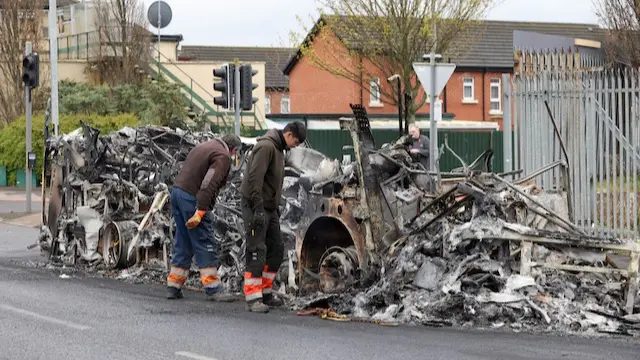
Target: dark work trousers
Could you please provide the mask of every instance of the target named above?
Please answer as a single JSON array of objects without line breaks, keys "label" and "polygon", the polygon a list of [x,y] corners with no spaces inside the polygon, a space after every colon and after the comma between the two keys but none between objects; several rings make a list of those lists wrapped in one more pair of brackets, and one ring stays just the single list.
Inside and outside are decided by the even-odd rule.
[{"label": "dark work trousers", "polygon": [[173,187],[171,193],[171,203],[172,211],[176,224],[176,231],[171,262],[172,266],[188,270],[191,266],[192,259],[195,253],[196,263],[200,269],[213,268],[217,268],[220,261],[216,242],[214,236],[214,220],[211,212],[208,210],[198,226],[192,229],[186,228],[186,222],[193,216],[196,211],[196,198],[192,195],[177,187]]},{"label": "dark work trousers", "polygon": [[265,226],[261,229],[252,229],[253,219],[253,210],[249,200],[243,197],[241,203],[243,219],[246,235],[246,272],[251,272],[251,277],[258,278],[262,277],[266,265],[269,273],[277,273],[284,256],[284,245],[281,237],[280,224],[280,220],[277,211],[269,211],[265,210],[266,216]]}]

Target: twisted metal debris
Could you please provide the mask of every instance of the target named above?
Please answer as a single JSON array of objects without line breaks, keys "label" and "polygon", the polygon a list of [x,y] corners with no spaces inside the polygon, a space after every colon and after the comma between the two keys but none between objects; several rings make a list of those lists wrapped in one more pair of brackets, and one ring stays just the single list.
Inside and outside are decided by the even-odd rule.
[{"label": "twisted metal debris", "polygon": [[[287,173],[281,208],[286,254],[274,286],[300,314],[389,324],[402,323],[445,326],[508,327],[517,330],[546,330],[634,334],[640,331],[637,290],[638,247],[615,238],[591,237],[570,221],[566,188],[544,193],[529,176],[507,181],[518,174],[491,174],[489,150],[475,161],[446,175],[442,187],[436,188],[434,178],[412,159],[402,140],[377,150],[365,117],[354,108],[356,120],[342,123],[354,140],[355,161],[345,166],[310,149],[296,149],[287,155]],[[83,129],[47,142],[51,153],[53,178],[48,215],[38,243],[53,262],[88,265],[119,277],[164,282],[174,227],[166,194],[190,148],[214,135],[153,127],[127,128],[102,137],[85,125]],[[238,193],[243,163],[250,152],[251,145],[244,147],[214,210],[216,221],[215,236],[221,251],[220,275],[228,290],[241,292],[244,267],[244,240]],[[631,255],[628,262],[613,252]],[[547,168],[567,166],[559,162]],[[446,144],[441,151],[453,151]]]}]

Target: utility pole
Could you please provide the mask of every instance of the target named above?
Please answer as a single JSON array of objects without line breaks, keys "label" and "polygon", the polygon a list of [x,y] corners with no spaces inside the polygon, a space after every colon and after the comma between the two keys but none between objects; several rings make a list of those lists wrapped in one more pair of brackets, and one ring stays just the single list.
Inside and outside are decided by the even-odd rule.
[{"label": "utility pole", "polygon": [[438,179],[440,176],[438,161],[438,134],[437,125],[435,117],[435,109],[438,98],[436,87],[436,58],[437,36],[436,11],[436,0],[432,0],[431,5],[433,28],[433,36],[434,40],[430,54],[431,70],[431,82],[430,86],[431,90],[430,115],[430,149],[429,153],[430,171],[438,173]]},{"label": "utility pole", "polygon": [[399,75],[398,74],[394,74],[386,80],[390,83],[392,83],[394,79],[395,80],[397,81],[397,94],[398,104],[397,102],[398,108],[398,118],[399,124],[398,122],[399,137],[403,136],[403,124],[402,120],[403,112],[403,96],[401,88],[401,80]]},{"label": "utility pole", "polygon": [[58,44],[57,39],[58,35],[57,28],[57,7],[56,0],[49,0],[48,24],[49,32],[50,52],[51,100],[51,118],[54,125],[54,133],[57,137],[59,133],[59,119],[58,96]]}]

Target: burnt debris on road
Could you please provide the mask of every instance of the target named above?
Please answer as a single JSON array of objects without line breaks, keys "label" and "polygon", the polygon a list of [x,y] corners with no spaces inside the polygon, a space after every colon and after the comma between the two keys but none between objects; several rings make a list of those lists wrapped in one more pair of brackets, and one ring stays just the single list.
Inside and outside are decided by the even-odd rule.
[{"label": "burnt debris on road", "polygon": [[[536,186],[535,174],[496,174],[491,171],[491,149],[468,166],[461,158],[461,168],[443,174],[441,179],[425,170],[408,152],[403,139],[377,148],[364,109],[353,104],[355,119],[343,119],[340,126],[352,135],[355,160],[345,165],[310,148],[297,148],[286,153],[287,175],[281,203],[282,226],[286,247],[285,259],[275,283],[291,308],[306,314],[384,323],[403,323],[441,326],[508,327],[513,329],[638,335],[640,331],[640,305],[638,293],[638,244],[613,236],[598,235],[573,223],[567,186],[545,191]],[[104,136],[86,125],[75,132],[48,140],[52,175],[48,214],[38,243],[52,263],[82,266],[124,277],[163,281],[170,255],[173,227],[167,195],[182,162],[194,144],[215,135],[154,127],[128,128]],[[219,272],[229,291],[241,292],[244,268],[244,231],[239,209],[239,187],[244,161],[252,149],[247,143],[215,205],[216,235],[223,259]],[[567,164],[560,162],[542,168],[540,173],[557,167],[566,172]],[[456,152],[445,143],[441,151]]]}]

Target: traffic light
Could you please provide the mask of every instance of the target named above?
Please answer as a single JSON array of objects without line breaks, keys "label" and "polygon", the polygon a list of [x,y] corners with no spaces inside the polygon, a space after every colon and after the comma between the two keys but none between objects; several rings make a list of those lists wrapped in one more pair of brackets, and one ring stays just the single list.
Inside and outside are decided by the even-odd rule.
[{"label": "traffic light", "polygon": [[23,73],[22,78],[23,82],[26,87],[35,88],[39,87],[39,55],[36,53],[32,53],[23,57]]},{"label": "traffic light", "polygon": [[242,110],[251,110],[254,103],[258,102],[258,98],[253,97],[253,89],[257,88],[259,84],[252,83],[252,77],[258,73],[258,71],[252,69],[251,65],[243,65],[240,69],[240,104]]},{"label": "traffic light", "polygon": [[215,82],[213,86],[214,90],[221,92],[221,96],[214,97],[214,104],[221,106],[226,109],[231,109],[233,104],[234,88],[234,65],[230,64],[225,64],[218,68],[214,69],[213,72],[214,77],[221,79],[217,82]]}]

